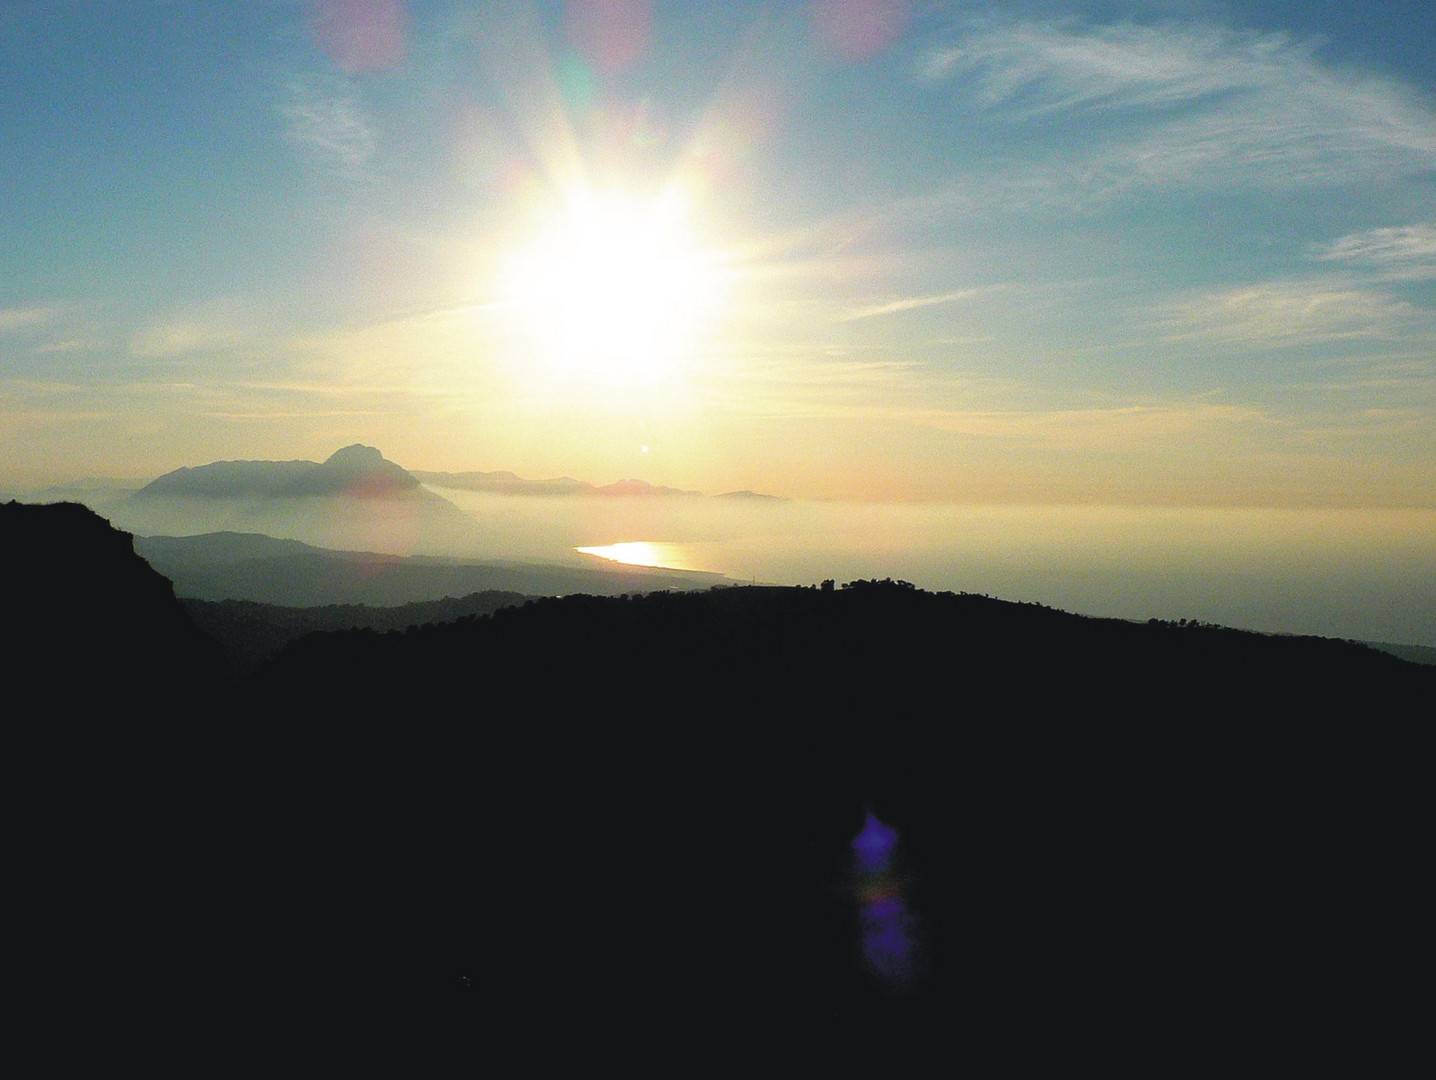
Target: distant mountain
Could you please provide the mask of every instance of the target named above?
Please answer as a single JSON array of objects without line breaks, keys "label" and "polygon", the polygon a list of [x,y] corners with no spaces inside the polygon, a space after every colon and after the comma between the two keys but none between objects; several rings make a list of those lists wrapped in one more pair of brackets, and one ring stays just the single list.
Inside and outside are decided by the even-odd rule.
[{"label": "distant mountain", "polygon": [[260,461],[238,460],[217,462],[197,467],[182,467],[162,475],[139,490],[136,495],[141,498],[169,497],[246,499],[282,497],[286,490],[308,472],[321,467],[319,463],[301,460],[283,461]]},{"label": "distant mountain", "polygon": [[737,491],[723,493],[715,498],[727,500],[772,503],[784,502],[789,501],[781,497],[760,493],[745,489]]},{"label": "distant mountain", "polygon": [[1382,642],[1364,642],[1370,647],[1394,655],[1410,662],[1430,666],[1436,666],[1436,648],[1424,646]]},{"label": "distant mountain", "polygon": [[[182,580],[196,571],[257,561],[308,555],[322,550],[300,541],[255,534],[225,532],[183,537],[135,537],[136,550],[174,581],[178,577]],[[393,558],[370,554],[361,557],[369,559]],[[360,553],[344,553],[356,556]]]},{"label": "distant mountain", "polygon": [[463,549],[474,531],[475,520],[372,447],[355,444],[339,450],[322,463],[307,461],[228,461],[175,470],[152,481],[133,496],[105,507],[112,520],[139,535],[185,535],[216,532],[262,533],[335,548],[398,551]]},{"label": "distant mountain", "polygon": [[645,481],[633,479],[625,479],[614,483],[595,488],[595,494],[613,497],[701,497],[701,493],[669,487],[653,485]]},{"label": "distant mountain", "polygon": [[440,472],[416,470],[411,474],[426,484],[454,489],[514,495],[565,497],[593,494],[595,485],[566,477],[533,481],[524,479],[509,471],[489,472]]},{"label": "distant mountain", "polygon": [[324,496],[344,496],[359,499],[425,497],[420,481],[399,466],[385,459],[377,448],[356,444],[340,449],[322,463],[307,461],[225,461],[197,467],[177,469],[152,481],[138,492],[139,497],[150,498],[158,496],[245,499],[310,498]]},{"label": "distant mountain", "polygon": [[84,505],[105,516],[107,507],[132,496],[144,487],[146,482],[142,480],[125,480],[102,478],[81,478],[70,482],[50,486],[29,492],[21,501],[32,504],[47,504],[59,502],[70,502]]},{"label": "distant mountain", "polygon": [[624,566],[595,558],[586,560],[587,565],[563,566],[335,550],[253,534],[217,533],[180,537],[153,536],[136,538],[136,549],[172,581],[181,597],[209,600],[240,600],[299,607],[339,604],[360,604],[387,607],[493,591],[539,596],[584,592],[607,596],[664,589],[689,590],[728,582],[719,574]]}]

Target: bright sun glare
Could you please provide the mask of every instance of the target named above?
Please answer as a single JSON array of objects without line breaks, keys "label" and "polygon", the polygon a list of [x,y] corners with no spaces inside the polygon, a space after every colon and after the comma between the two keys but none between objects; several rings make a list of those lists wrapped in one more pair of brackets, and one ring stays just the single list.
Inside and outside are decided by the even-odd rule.
[{"label": "bright sun glare", "polygon": [[633,541],[600,546],[578,547],[576,551],[626,565],[683,570],[695,570],[700,568],[689,563],[682,545],[658,542]]},{"label": "bright sun glare", "polygon": [[649,202],[615,193],[601,194],[586,190],[571,192],[561,216],[514,260],[509,281],[510,300],[522,314],[542,356],[552,365],[555,376],[611,383],[647,382],[670,376],[683,356],[698,342],[704,317],[719,300],[719,279],[713,258],[699,242],[691,226],[686,200],[676,188]]}]

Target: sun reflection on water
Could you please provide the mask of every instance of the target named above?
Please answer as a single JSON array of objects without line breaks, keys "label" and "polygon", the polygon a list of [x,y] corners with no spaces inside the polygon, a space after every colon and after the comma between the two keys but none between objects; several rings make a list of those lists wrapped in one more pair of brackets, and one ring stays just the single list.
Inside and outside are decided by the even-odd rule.
[{"label": "sun reflection on water", "polygon": [[636,541],[599,546],[577,547],[575,551],[627,565],[679,570],[701,570],[683,555],[683,545],[658,542]]}]

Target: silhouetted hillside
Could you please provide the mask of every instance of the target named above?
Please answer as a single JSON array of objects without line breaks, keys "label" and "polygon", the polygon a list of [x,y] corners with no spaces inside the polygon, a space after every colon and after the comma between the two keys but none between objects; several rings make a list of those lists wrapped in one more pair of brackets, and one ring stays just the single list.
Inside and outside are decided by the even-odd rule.
[{"label": "silhouetted hillside", "polygon": [[32,505],[0,504],[0,566],[4,566],[3,735],[8,824],[6,849],[7,981],[21,1001],[11,1019],[32,1034],[84,1030],[101,1045],[136,1036],[158,1014],[176,1028],[190,1027],[206,1011],[195,989],[210,983],[222,946],[216,928],[236,913],[222,885],[237,850],[231,815],[237,794],[229,681],[219,647],[193,627],[167,581],[133,552],[132,538],[78,504]]},{"label": "silhouetted hillside", "polygon": [[466,596],[383,607],[350,604],[313,607],[292,607],[241,600],[212,601],[182,598],[181,603],[195,624],[224,648],[232,671],[246,675],[288,643],[313,632],[358,629],[390,631],[490,614],[504,607],[519,604],[530,598],[514,592],[486,591]]},{"label": "silhouetted hillside", "polygon": [[[1159,709],[1168,717],[1193,718],[1215,709],[1222,718],[1294,717],[1306,709],[1327,717],[1342,707],[1360,713],[1410,708],[1410,692],[1431,686],[1434,673],[1363,646],[1331,639],[1266,635],[1205,625],[1099,619],[974,595],[932,594],[901,583],[857,582],[841,589],[734,588],[616,598],[581,595],[535,601],[518,610],[402,635],[330,635],[284,653],[267,677],[292,682],[297,692],[311,683],[327,688],[348,665],[401,675],[435,664],[481,663],[511,681],[540,680],[557,667],[567,673],[563,685],[545,691],[579,698],[615,679],[633,680],[651,702],[701,693],[709,702],[757,694],[795,709],[820,707],[849,713],[889,711],[896,695],[917,715],[941,702],[1021,717],[1074,709],[1111,719],[1144,718]],[[369,701],[382,700],[383,684],[364,690]]]},{"label": "silhouetted hillside", "polygon": [[[373,927],[382,912],[421,905],[402,945],[453,958],[474,987],[475,1019],[537,1045],[555,1021],[579,1040],[611,1038],[633,1019],[699,1040],[777,1032],[794,1045],[855,1046],[867,1038],[961,1040],[978,1059],[1028,1063],[1095,1053],[1131,1065],[1180,1045],[1199,1058],[1233,1052],[1253,1023],[1279,1044],[1306,1038],[1323,1017],[1364,1033],[1393,1002],[1374,991],[1413,927],[1414,722],[1436,683],[1433,673],[1364,648],[1320,639],[1274,638],[1210,627],[1097,620],[978,596],[929,594],[898,583],[858,583],[846,589],[732,589],[626,598],[565,597],[411,632],[314,635],[290,645],[250,688],[257,701],[280,703],[311,738],[334,801],[355,810],[347,852],[329,842],[326,881],[346,881],[329,913],[323,964],[342,964],[346,942]],[[874,878],[853,868],[865,806],[898,832],[901,863]],[[877,910],[897,919],[892,941],[911,945],[884,976],[862,944]]]},{"label": "silhouetted hillside", "polygon": [[223,679],[223,661],[215,643],[196,630],[176,600],[171,583],[135,553],[132,538],[83,506],[65,503],[37,506],[11,502],[0,507],[0,562],[7,574],[4,616],[7,632],[7,690],[38,695],[43,710],[63,715],[103,700],[128,701],[146,716],[184,707],[197,686],[209,691]]},{"label": "silhouetted hillside", "polygon": [[110,1017],[205,1030],[219,1047],[248,1030],[310,1024],[317,1010],[445,998],[470,1037],[543,1063],[639,1054],[650,1030],[704,1055],[710,1045],[839,1064],[870,1043],[900,1072],[904,1050],[949,1053],[998,1073],[1087,1060],[1134,1073],[1171,1058],[1214,1065],[1241,1055],[1391,1071],[1386,1028],[1415,1019],[1413,944],[1424,925],[1425,709],[1436,672],[1355,645],[1168,623],[1132,624],[890,583],[549,599],[403,632],[347,631],[303,636],[233,689],[183,619],[166,583],[134,556],[129,539],[79,507],[15,507],[0,507],[0,538],[22,602],[6,610],[28,639],[6,671],[15,797],[23,811],[10,869],[24,938],[11,969],[33,998],[87,1010],[98,995]]}]

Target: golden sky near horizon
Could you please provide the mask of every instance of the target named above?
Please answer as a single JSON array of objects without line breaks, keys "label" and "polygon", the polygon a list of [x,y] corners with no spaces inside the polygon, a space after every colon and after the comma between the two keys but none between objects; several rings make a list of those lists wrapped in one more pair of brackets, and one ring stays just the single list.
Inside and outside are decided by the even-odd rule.
[{"label": "golden sky near horizon", "polygon": [[8,99],[30,104],[0,119],[7,210],[0,253],[0,491],[95,475],[140,478],[215,460],[322,458],[357,441],[414,470],[498,470],[608,482],[627,477],[711,493],[748,489],[792,497],[1038,503],[1436,507],[1436,102],[1427,51],[1386,29],[1397,17],[1414,33],[1431,17],[1400,2],[1320,16],[1299,4],[1194,4],[1178,19],[1156,2],[1114,18],[1098,4],[922,5],[895,0],[656,5],[634,0],[473,6],[400,0],[334,1],[220,11],[133,7],[82,16],[43,2],[0,15]]}]

